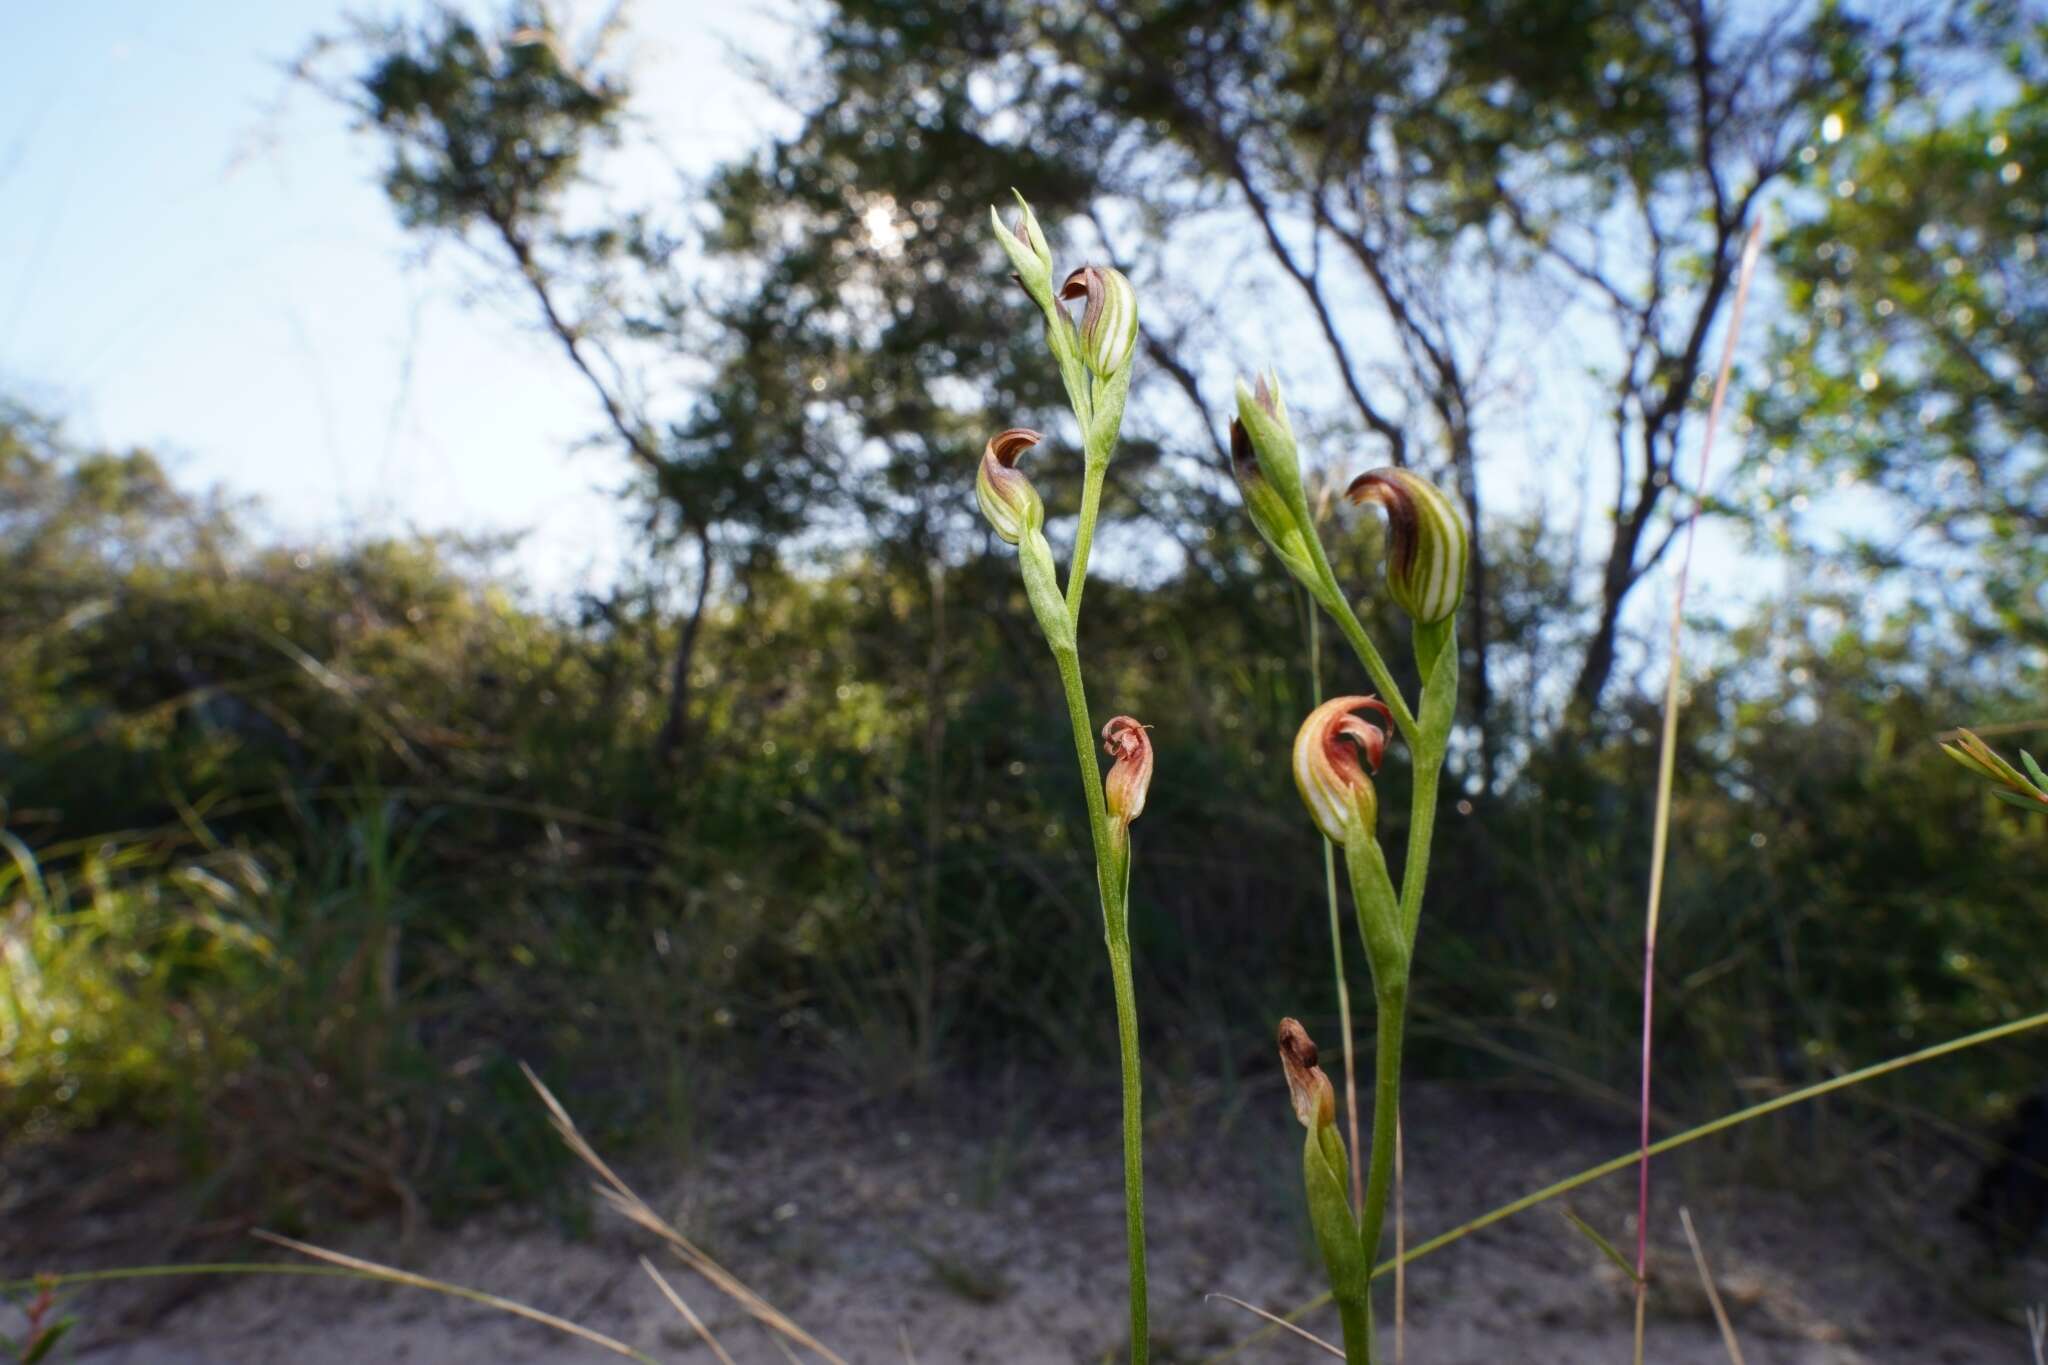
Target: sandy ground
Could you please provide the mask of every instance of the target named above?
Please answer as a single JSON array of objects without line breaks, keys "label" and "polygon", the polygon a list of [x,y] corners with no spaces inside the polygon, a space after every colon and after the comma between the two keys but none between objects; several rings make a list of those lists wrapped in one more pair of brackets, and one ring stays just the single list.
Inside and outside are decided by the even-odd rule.
[{"label": "sandy ground", "polygon": [[[1055,1097],[1043,1105],[846,1107],[813,1100],[739,1106],[708,1149],[669,1169],[641,1152],[624,1173],[662,1213],[850,1362],[1096,1362],[1121,1354],[1124,1337],[1122,1211],[1113,1115],[1077,1121]],[[1893,1172],[1825,1200],[1715,1185],[1706,1163],[1662,1164],[1653,1227],[1661,1271],[1652,1300],[1647,1358],[1662,1365],[1727,1361],[1677,1221],[1681,1201],[1691,1207],[1749,1365],[1971,1364],[2033,1360],[2020,1310],[2048,1296],[2043,1263],[2029,1261],[1993,1277],[1945,1269],[1974,1261],[1971,1241],[1949,1215],[1955,1178],[1918,1182]],[[1218,1291],[1283,1311],[1321,1288],[1299,1203],[1298,1133],[1276,1093],[1154,1109],[1148,1189],[1155,1361],[1190,1363],[1222,1352],[1258,1325],[1241,1310],[1204,1296]],[[617,1357],[481,1307],[419,1291],[340,1281],[268,1276],[91,1289],[71,1303],[84,1318],[74,1358],[92,1365],[593,1361]],[[1415,1264],[1405,1287],[1405,1359],[1417,1365],[1628,1361],[1631,1313],[1626,1282],[1553,1211],[1539,1208]],[[401,1244],[390,1225],[363,1226],[330,1238],[330,1245],[534,1304],[628,1341],[661,1361],[715,1361],[636,1266],[654,1241],[600,1209],[591,1236],[572,1240],[546,1219],[505,1211]],[[1547,1096],[1493,1096],[1424,1085],[1409,1099],[1406,1222],[1415,1241],[1625,1148],[1628,1128]],[[73,1217],[66,1234],[0,1223],[0,1275],[147,1259],[142,1207]],[[671,1280],[741,1365],[789,1359],[765,1332],[704,1282],[671,1264]],[[1621,1176],[1573,1196],[1571,1208],[1618,1242],[1632,1244],[1633,1178]],[[1232,1357],[1248,1363],[1326,1359],[1301,1340],[1267,1339]],[[1327,1309],[1305,1319],[1311,1330],[1336,1335]]]}]

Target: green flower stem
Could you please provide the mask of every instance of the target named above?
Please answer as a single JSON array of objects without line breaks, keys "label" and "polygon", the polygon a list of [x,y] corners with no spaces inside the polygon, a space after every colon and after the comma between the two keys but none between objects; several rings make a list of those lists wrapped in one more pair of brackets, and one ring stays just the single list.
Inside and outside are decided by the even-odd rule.
[{"label": "green flower stem", "polygon": [[1056,647],[1052,650],[1061,676],[1089,812],[1117,1018],[1122,1086],[1123,1134],[1132,1365],[1144,1365],[1149,1357],[1148,1308],[1142,1162],[1142,1095],[1137,1018],[1127,919],[1129,844],[1119,847],[1111,832],[1077,649]]},{"label": "green flower stem", "polygon": [[1393,1173],[1402,1053],[1409,980],[1409,952],[1398,903],[1375,833],[1360,828],[1347,841],[1345,851],[1354,904],[1372,978],[1377,1008],[1372,1144],[1362,1212],[1359,1221],[1360,1246],[1369,1263],[1375,1257],[1382,1234]]},{"label": "green flower stem", "polygon": [[1363,1216],[1360,1221],[1361,1243],[1369,1260],[1376,1260],[1392,1181],[1408,988],[1405,979],[1389,987],[1376,987],[1376,1066],[1371,1155]]},{"label": "green flower stem", "polygon": [[1364,666],[1390,712],[1392,719],[1413,752],[1420,753],[1423,748],[1421,726],[1410,709],[1390,670],[1337,584],[1319,543],[1310,540],[1319,574],[1324,580],[1320,588],[1312,593],[1330,614]]},{"label": "green flower stem", "polygon": [[1083,434],[1084,452],[1084,485],[1075,543],[1069,570],[1067,601],[1070,614],[1078,621],[1095,524],[1098,516],[1107,468],[1118,439],[1130,381],[1131,366],[1127,365],[1107,381],[1096,381],[1086,400],[1072,403]]},{"label": "green flower stem", "polygon": [[1069,612],[1078,620],[1094,529],[1108,465],[1107,455],[1097,459],[1091,453],[1085,464],[1081,512],[1070,562],[1066,599]]},{"label": "green flower stem", "polygon": [[1441,752],[1433,755],[1418,755],[1413,773],[1406,859],[1402,879],[1399,910],[1403,936],[1412,957],[1419,927],[1420,912],[1429,868],[1443,757]]},{"label": "green flower stem", "polygon": [[1373,1321],[1369,1295],[1361,1298],[1337,1297],[1346,1360],[1353,1365],[1371,1365],[1373,1358]]}]

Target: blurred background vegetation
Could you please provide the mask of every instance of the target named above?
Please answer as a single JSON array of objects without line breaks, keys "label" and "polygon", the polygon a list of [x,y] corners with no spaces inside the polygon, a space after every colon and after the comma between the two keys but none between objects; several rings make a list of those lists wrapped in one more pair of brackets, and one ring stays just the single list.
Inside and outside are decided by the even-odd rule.
[{"label": "blurred background vegetation", "polygon": [[[1272,1019],[1334,1015],[1320,857],[1282,758],[1311,694],[1306,610],[1240,515],[1220,439],[1232,370],[1277,364],[1327,478],[1409,462],[1456,488],[1476,526],[1462,718],[1417,982],[1421,1073],[1547,1086],[1626,1113],[1633,1076],[1665,582],[1743,232],[1761,214],[1771,255],[1737,373],[1740,418],[1707,494],[1719,545],[1698,567],[1658,1009],[1666,1108],[1696,1117],[2043,1006],[2048,841],[1939,754],[1933,737],[1956,723],[2037,750],[2048,725],[2048,281],[2043,271],[2048,29],[2024,6],[1468,0],[1384,4],[839,0],[799,12],[810,61],[760,75],[798,127],[702,182],[647,190],[608,173],[635,126],[631,29],[524,9],[367,22],[313,43],[297,72],[375,147],[391,211],[423,243],[463,252],[594,402],[598,439],[627,455],[641,540],[616,583],[556,603],[504,574],[497,546],[452,534],[290,544],[255,532],[252,509],[176,484],[151,452],[82,446],[55,412],[0,406],[0,1121],[18,1142],[119,1123],[160,1131],[209,1207],[279,1219],[390,1209],[435,1216],[549,1186],[557,1157],[514,1064],[533,1062],[600,1134],[683,1141],[728,1082],[823,1083],[882,1097],[1008,1069],[1052,1084],[1105,1079],[1114,1056],[1087,849],[1052,669],[968,492],[985,435],[1021,423],[1052,431],[1031,468],[1061,531],[1077,482],[1054,376],[987,229],[986,206],[1025,191],[1068,261],[1113,260],[1137,281],[1146,319],[1139,382],[1110,486],[1086,651],[1098,707],[1153,723],[1159,758],[1131,906],[1149,1059],[1162,1084],[1265,1082]],[[1974,1054],[1835,1102],[1833,1137],[1988,1121],[2042,1082],[2038,1046]],[[1377,527],[1348,519],[1334,535],[1361,600],[1378,579]],[[1322,686],[1363,688],[1335,658]]]}]

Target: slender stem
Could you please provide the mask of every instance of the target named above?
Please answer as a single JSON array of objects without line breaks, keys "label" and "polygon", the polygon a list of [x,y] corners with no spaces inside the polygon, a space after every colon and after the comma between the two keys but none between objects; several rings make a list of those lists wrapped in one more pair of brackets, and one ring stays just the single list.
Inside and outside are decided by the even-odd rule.
[{"label": "slender stem", "polygon": [[1113,846],[1077,650],[1054,648],[1054,655],[1063,684],[1089,814],[1117,1018],[1121,1070],[1132,1365],[1144,1365],[1149,1357],[1148,1314],[1142,1168],[1142,1095],[1136,1010],[1125,901],[1128,852]]},{"label": "slender stem", "polygon": [[1085,462],[1081,510],[1069,570],[1066,599],[1070,614],[1078,621],[1095,524],[1098,514],[1108,463],[1108,459],[1091,456]]},{"label": "slender stem", "polygon": [[1420,913],[1430,861],[1443,754],[1416,754],[1411,795],[1411,809],[1406,857],[1401,888],[1400,910],[1403,933],[1412,955],[1418,931]]},{"label": "slender stem", "polygon": [[[1337,624],[1379,690],[1381,699],[1388,707],[1394,722],[1413,752],[1420,750],[1422,743],[1420,727],[1387,666],[1348,602],[1334,585],[1333,577],[1319,598]],[[1330,573],[1316,542],[1310,541],[1324,575]]]},{"label": "slender stem", "polygon": [[1371,1365],[1374,1330],[1369,1293],[1357,1298],[1339,1298],[1337,1302],[1345,1350],[1345,1359],[1353,1365]]},{"label": "slender stem", "polygon": [[1122,1091],[1124,1172],[1127,1254],[1130,1278],[1130,1357],[1134,1365],[1144,1365],[1149,1356],[1148,1301],[1146,1278],[1146,1245],[1143,1182],[1142,1091],[1136,1006],[1128,937],[1120,932],[1108,940],[1119,1037]]},{"label": "slender stem", "polygon": [[1377,988],[1376,1065],[1371,1163],[1363,1214],[1360,1221],[1361,1242],[1369,1258],[1377,1258],[1393,1172],[1403,1038],[1407,1003],[1406,981]]}]

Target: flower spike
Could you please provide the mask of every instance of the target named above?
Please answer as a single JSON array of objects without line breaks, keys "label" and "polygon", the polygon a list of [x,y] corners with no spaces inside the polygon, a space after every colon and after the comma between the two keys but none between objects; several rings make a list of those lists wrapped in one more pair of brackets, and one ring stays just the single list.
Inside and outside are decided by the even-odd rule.
[{"label": "flower spike", "polygon": [[1354,695],[1336,697],[1314,709],[1299,729],[1292,753],[1292,766],[1298,789],[1317,827],[1333,842],[1343,846],[1354,833],[1371,833],[1377,823],[1377,796],[1370,774],[1377,771],[1383,757],[1387,732],[1353,713],[1370,709],[1387,717],[1389,709],[1375,697]]},{"label": "flower spike", "polygon": [[1015,427],[998,434],[987,441],[976,479],[976,499],[999,538],[1016,546],[1026,534],[1041,529],[1044,519],[1043,502],[1030,482],[1015,466],[1018,458],[1042,439],[1041,432]]},{"label": "flower spike", "polygon": [[1106,380],[1128,365],[1138,333],[1138,313],[1135,292],[1128,278],[1116,269],[1083,265],[1070,273],[1059,290],[1061,300],[1086,299],[1079,330],[1085,360],[1098,379]]},{"label": "flower spike", "polygon": [[1450,498],[1431,481],[1405,468],[1389,467],[1369,471],[1352,482],[1345,495],[1353,503],[1374,502],[1386,511],[1389,530],[1389,554],[1386,578],[1389,594],[1416,622],[1430,626],[1453,616],[1461,602],[1469,553],[1468,534],[1464,518]]}]

